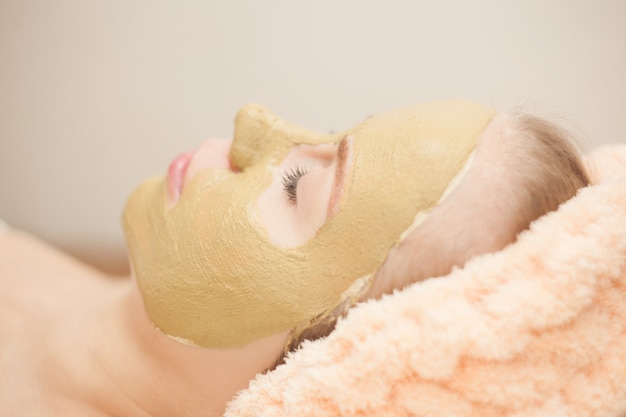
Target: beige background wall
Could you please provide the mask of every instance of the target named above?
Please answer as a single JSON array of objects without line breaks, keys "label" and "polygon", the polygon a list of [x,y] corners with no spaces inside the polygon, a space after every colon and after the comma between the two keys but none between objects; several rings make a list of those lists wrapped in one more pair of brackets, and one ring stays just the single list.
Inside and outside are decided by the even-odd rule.
[{"label": "beige background wall", "polygon": [[194,148],[204,137],[232,135],[232,118],[239,106],[251,101],[264,103],[279,114],[308,127],[325,131],[342,129],[378,111],[415,102],[448,97],[472,98],[505,109],[521,104],[565,118],[591,144],[626,141],[626,2],[622,0],[416,1],[318,0],[314,1],[84,0],[0,0],[0,218],[112,270],[124,269],[123,238],[118,221],[126,196],[142,178],[165,171],[169,162],[179,152]]}]

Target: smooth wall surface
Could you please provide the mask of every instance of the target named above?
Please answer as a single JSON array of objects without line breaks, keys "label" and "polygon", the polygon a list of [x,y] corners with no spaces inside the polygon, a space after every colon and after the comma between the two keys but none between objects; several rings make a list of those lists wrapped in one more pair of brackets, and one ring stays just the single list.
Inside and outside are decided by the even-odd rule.
[{"label": "smooth wall surface", "polygon": [[0,218],[113,272],[125,270],[123,240],[119,219],[125,199],[136,184],[148,176],[164,173],[171,159],[209,137],[231,137],[234,112],[246,102],[262,102],[279,114],[304,126],[322,131],[341,130],[380,110],[439,98],[464,97],[506,109],[520,105],[563,119],[591,146],[608,142],[626,142],[626,4],[623,0],[415,1],[320,0],[312,2],[289,1],[99,0],[0,0]]}]

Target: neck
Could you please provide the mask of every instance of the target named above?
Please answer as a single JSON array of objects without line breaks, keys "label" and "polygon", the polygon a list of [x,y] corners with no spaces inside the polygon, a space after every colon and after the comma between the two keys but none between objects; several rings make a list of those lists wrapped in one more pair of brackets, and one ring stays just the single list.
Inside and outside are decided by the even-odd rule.
[{"label": "neck", "polygon": [[[240,390],[246,388],[253,377],[271,366],[278,355],[286,337],[282,334],[259,340],[241,348],[218,350],[185,345],[165,335],[156,329],[146,316],[142,300],[135,287],[134,281],[130,280],[114,291],[101,303],[79,317],[68,322],[67,331],[59,338],[65,342],[82,344],[85,357],[73,357],[72,369],[90,370],[90,375],[98,375],[85,387],[85,380],[79,377],[74,379],[75,387],[91,398],[105,414],[135,416],[166,416],[193,415],[222,416],[227,403]],[[59,358],[65,361],[69,358]]]}]

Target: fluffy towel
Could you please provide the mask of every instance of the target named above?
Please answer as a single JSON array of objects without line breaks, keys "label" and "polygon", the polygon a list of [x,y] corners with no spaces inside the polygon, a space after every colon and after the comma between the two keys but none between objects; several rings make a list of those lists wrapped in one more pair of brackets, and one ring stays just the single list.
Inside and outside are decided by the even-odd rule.
[{"label": "fluffy towel", "polygon": [[556,211],[538,220],[511,245],[499,252],[475,258],[462,269],[456,269],[447,276],[424,281],[378,301],[365,303],[353,309],[328,338],[308,343],[274,371],[258,377],[230,403],[226,416],[520,416],[528,417],[617,416],[626,415],[626,147],[613,146],[596,152],[590,159],[596,184],[585,189]]}]

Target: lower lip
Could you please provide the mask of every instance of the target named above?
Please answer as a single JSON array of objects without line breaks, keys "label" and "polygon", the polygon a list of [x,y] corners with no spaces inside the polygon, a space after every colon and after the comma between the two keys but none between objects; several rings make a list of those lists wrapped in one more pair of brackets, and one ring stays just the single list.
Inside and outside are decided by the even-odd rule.
[{"label": "lower lip", "polygon": [[170,164],[168,169],[167,184],[168,201],[170,205],[176,204],[182,192],[186,172],[193,155],[193,152],[187,152],[176,157]]}]

